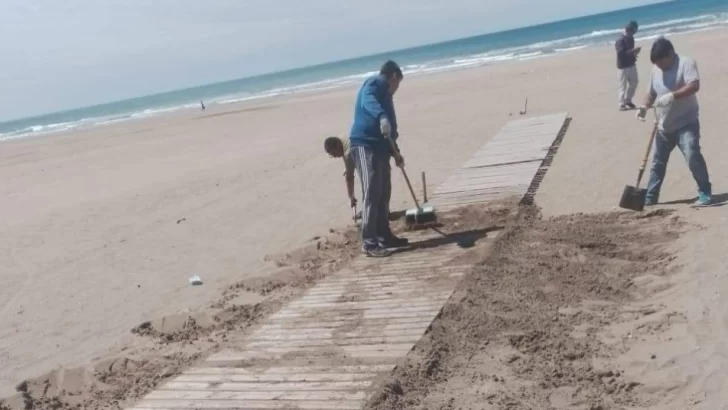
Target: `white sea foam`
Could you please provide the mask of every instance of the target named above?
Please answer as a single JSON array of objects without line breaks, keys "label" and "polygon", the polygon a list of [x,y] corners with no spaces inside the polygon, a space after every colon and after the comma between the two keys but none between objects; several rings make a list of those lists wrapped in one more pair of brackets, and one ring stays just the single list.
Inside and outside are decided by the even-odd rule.
[{"label": "white sea foam", "polygon": [[[582,34],[549,41],[543,41],[521,46],[492,50],[485,52],[404,65],[403,70],[406,75],[418,75],[473,67],[513,60],[521,61],[557,55],[599,45],[610,44],[623,29],[596,30]],[[94,118],[86,118],[76,121],[64,121],[47,124],[39,124],[20,126],[16,129],[0,134],[0,141],[32,135],[43,135],[53,132],[65,131],[81,127],[111,124],[199,107],[198,100],[175,105],[142,109],[131,112]],[[328,79],[274,88],[253,93],[243,92],[205,99],[206,105],[227,104],[296,93],[312,92],[332,89],[356,83],[376,72],[364,71]],[[674,35],[707,30],[719,27],[728,27],[728,13],[712,14],[664,21],[640,26],[638,41],[646,41],[665,35]]]}]

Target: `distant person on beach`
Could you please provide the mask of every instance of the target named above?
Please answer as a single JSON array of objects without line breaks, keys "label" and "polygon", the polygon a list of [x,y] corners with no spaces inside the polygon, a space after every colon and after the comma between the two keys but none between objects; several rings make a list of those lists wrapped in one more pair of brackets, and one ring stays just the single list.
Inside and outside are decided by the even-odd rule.
[{"label": "distant person on beach", "polygon": [[636,91],[638,83],[638,72],[636,66],[636,60],[641,50],[641,47],[635,47],[635,43],[634,36],[638,30],[638,25],[636,21],[631,21],[626,26],[623,33],[615,43],[619,83],[619,107],[620,111],[624,111],[637,108],[632,101]]},{"label": "distant person on beach", "polygon": [[673,44],[667,38],[659,38],[652,45],[650,59],[654,66],[651,73],[649,89],[644,105],[638,111],[638,119],[644,119],[648,108],[656,107],[659,134],[655,137],[653,160],[647,190],[645,205],[654,205],[658,203],[661,186],[664,180],[668,161],[672,150],[677,146],[685,158],[692,175],[698,186],[698,198],[695,205],[706,206],[713,204],[712,189],[705,160],[701,152],[700,141],[699,105],[696,93],[700,90],[700,79],[697,63],[691,58],[676,54]]},{"label": "distant person on beach", "polygon": [[205,106],[203,101],[200,101],[201,106],[201,110],[204,111],[206,107]]},{"label": "distant person on beach", "polygon": [[356,166],[353,158],[351,154],[350,143],[349,139],[335,136],[332,136],[325,139],[324,144],[325,151],[333,158],[342,158],[344,163],[344,175],[346,183],[346,189],[350,207],[355,207],[357,204],[357,200],[354,193],[354,171]]},{"label": "distant person on beach", "polygon": [[355,98],[354,119],[350,134],[351,153],[361,182],[363,197],[361,234],[362,238],[361,250],[365,255],[373,257],[385,257],[391,255],[393,247],[404,246],[408,243],[406,239],[395,237],[389,225],[389,203],[391,196],[391,171],[390,160],[393,156],[397,165],[403,165],[404,160],[397,149],[394,153],[387,138],[391,138],[395,145],[398,134],[393,98],[403,78],[401,68],[392,60],[384,63],[379,74],[366,79]]}]

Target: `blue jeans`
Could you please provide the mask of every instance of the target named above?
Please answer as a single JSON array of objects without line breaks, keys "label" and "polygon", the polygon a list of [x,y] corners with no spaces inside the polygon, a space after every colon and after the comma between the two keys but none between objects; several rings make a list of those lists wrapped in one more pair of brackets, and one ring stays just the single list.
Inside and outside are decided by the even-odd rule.
[{"label": "blue jeans", "polygon": [[654,142],[654,152],[646,196],[647,200],[656,203],[659,199],[660,190],[665,177],[668,160],[675,146],[679,148],[686,160],[693,177],[697,184],[699,192],[708,195],[712,195],[712,189],[705,160],[702,154],[699,142],[700,138],[700,124],[697,122],[672,132],[667,133],[659,130]]}]

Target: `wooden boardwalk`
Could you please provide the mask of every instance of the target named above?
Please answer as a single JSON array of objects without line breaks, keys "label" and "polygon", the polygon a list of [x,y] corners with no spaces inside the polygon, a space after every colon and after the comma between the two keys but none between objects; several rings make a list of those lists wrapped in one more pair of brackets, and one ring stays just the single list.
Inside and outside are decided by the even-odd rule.
[{"label": "wooden boardwalk", "polygon": [[[279,409],[361,409],[378,378],[395,367],[422,336],[451,294],[460,278],[471,266],[452,262],[463,251],[454,244],[399,254],[385,260],[358,258],[349,267],[327,278],[272,316],[247,337],[240,348],[221,351],[152,392],[129,410],[226,409],[232,410]],[[439,209],[525,194],[568,116],[563,114],[521,120],[510,123],[437,190],[430,201]],[[433,234],[424,231],[408,236],[412,242],[432,238]]]},{"label": "wooden boardwalk", "polygon": [[462,168],[454,172],[451,177],[438,187],[430,199],[441,210],[473,203],[486,202],[516,195],[521,196],[525,194],[567,119],[567,112],[553,115],[524,119],[510,122],[490,141],[486,144],[467,161]]}]

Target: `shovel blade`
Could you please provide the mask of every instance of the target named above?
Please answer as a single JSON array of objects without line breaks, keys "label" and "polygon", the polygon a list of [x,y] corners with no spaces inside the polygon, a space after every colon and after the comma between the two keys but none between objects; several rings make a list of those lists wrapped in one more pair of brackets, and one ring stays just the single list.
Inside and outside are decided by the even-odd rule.
[{"label": "shovel blade", "polygon": [[646,197],[647,189],[638,188],[631,186],[625,186],[622,196],[619,203],[619,207],[630,210],[639,211],[643,211]]}]

